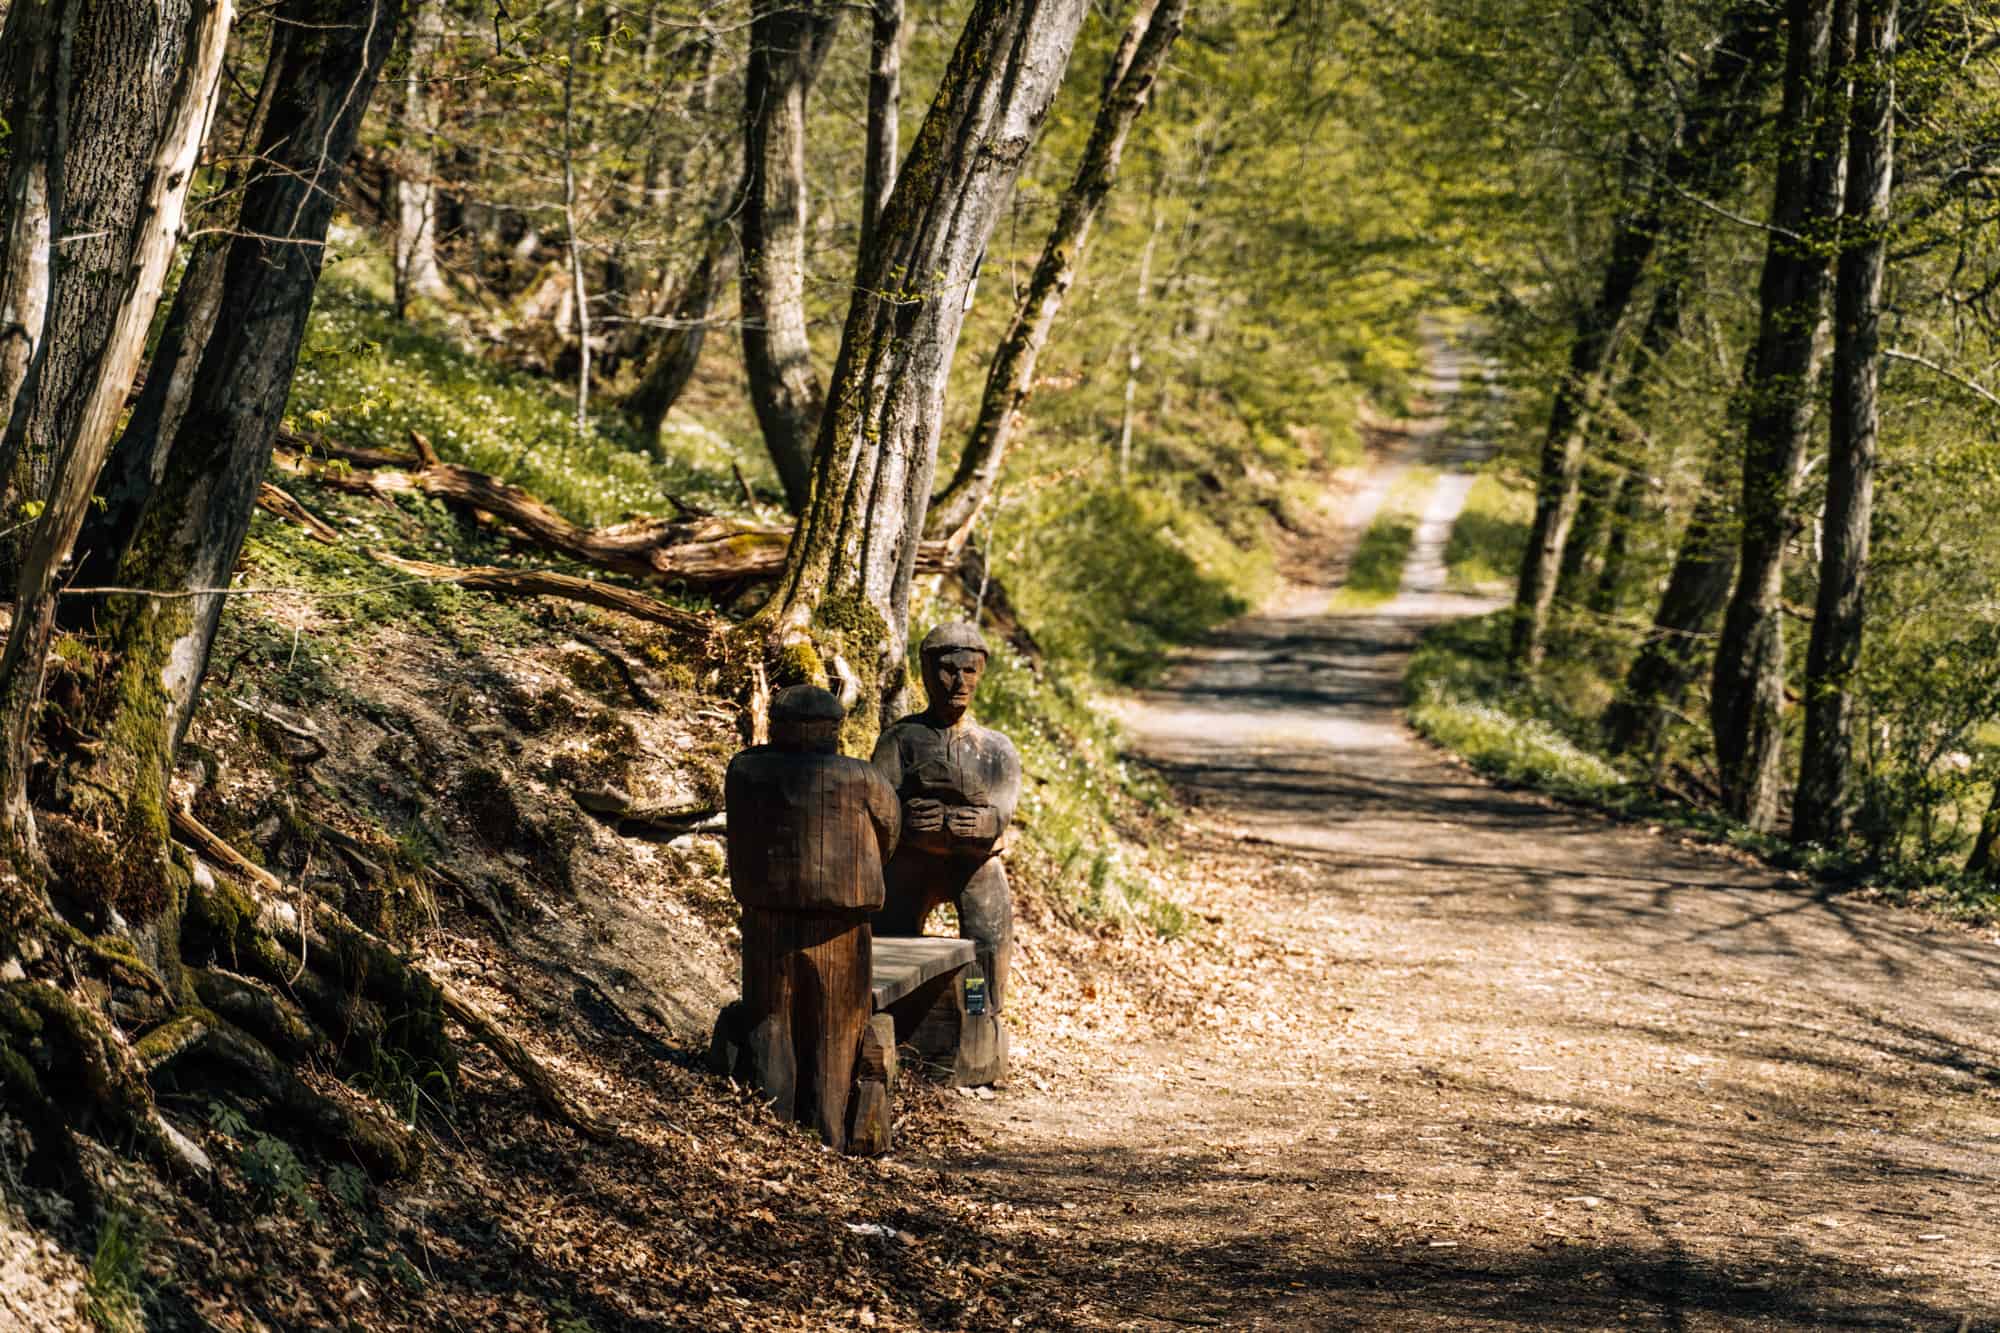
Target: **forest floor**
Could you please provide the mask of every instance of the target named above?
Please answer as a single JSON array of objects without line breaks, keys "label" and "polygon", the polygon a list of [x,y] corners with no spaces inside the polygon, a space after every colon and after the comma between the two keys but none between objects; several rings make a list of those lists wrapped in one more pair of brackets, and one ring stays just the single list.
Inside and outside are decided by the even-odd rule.
[{"label": "forest floor", "polygon": [[[1343,541],[1326,537],[1293,550],[1286,586],[1265,610],[1218,633],[1128,711],[1136,750],[1170,777],[1196,812],[1185,843],[1207,886],[1193,907],[1217,925],[1207,950],[1171,952],[1144,981],[1170,1019],[1151,1034],[1081,1037],[1036,1051],[1033,1079],[969,1106],[980,1146],[930,1164],[967,1172],[1043,1245],[1044,1273],[1070,1293],[1062,1319],[1079,1327],[1378,1328],[2000,1328],[2000,938],[1831,892],[1727,850],[1490,785],[1407,731],[1399,685],[1409,648],[1427,625],[1489,605],[1443,592],[1442,548],[1480,452],[1437,419],[1406,428],[1347,494],[1347,545],[1410,461],[1444,468],[1394,601],[1363,614],[1329,614]],[[1458,378],[1447,353],[1432,388],[1442,397]]]}]

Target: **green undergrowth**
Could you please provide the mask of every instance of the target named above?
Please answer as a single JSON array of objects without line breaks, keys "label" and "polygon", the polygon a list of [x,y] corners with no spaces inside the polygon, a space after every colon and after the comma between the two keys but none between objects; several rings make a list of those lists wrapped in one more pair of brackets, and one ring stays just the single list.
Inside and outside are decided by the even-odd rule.
[{"label": "green undergrowth", "polygon": [[667,512],[669,494],[714,509],[741,508],[741,491],[731,471],[732,462],[768,494],[774,488],[770,468],[760,448],[744,448],[680,414],[672,418],[655,446],[601,397],[583,434],[575,430],[572,385],[504,368],[468,349],[445,322],[397,321],[390,306],[338,269],[322,279],[288,407],[288,421],[295,429],[320,432],[341,443],[408,451],[410,430],[422,431],[443,458],[501,477],[539,496],[575,522],[601,525],[633,514]]},{"label": "green undergrowth", "polygon": [[1489,468],[1478,477],[1470,489],[1446,547],[1447,586],[1451,591],[1477,594],[1495,591],[1514,577],[1527,541],[1534,497],[1522,487],[1510,486],[1499,472]]},{"label": "green undergrowth", "polygon": [[1275,565],[1262,510],[1203,508],[1174,490],[1157,487],[1129,489],[1109,480],[1098,484],[1047,490],[1006,508],[995,526],[991,547],[1012,599],[1048,654],[1081,678],[1116,684],[1144,683],[1160,669],[1170,651],[1255,605],[1275,582]]},{"label": "green undergrowth", "polygon": [[1512,678],[1506,659],[1507,613],[1501,612],[1442,625],[1426,634],[1413,653],[1404,681],[1410,721],[1421,734],[1455,752],[1485,775],[1575,798],[1603,799],[1621,790],[1627,781],[1615,767],[1589,750],[1580,738],[1588,722],[1566,708],[1559,693],[1535,691]]},{"label": "green undergrowth", "polygon": [[1426,465],[1404,468],[1394,480],[1379,509],[1355,546],[1342,587],[1331,602],[1333,611],[1359,610],[1380,605],[1396,597],[1413,543],[1421,513],[1439,477],[1437,470]]},{"label": "green undergrowth", "polygon": [[2000,920],[2000,892],[1964,874],[1957,860],[1916,857],[1886,857],[1800,845],[1756,830],[1670,790],[1597,751],[1598,718],[1609,698],[1609,686],[1588,662],[1591,654],[1562,655],[1533,685],[1518,680],[1507,662],[1510,610],[1434,626],[1419,642],[1406,669],[1403,689],[1412,728],[1489,777],[1618,814],[1684,830],[1700,838],[1751,853],[1775,867],[1800,872],[1841,888],[1865,888],[1886,899],[1973,921]]}]

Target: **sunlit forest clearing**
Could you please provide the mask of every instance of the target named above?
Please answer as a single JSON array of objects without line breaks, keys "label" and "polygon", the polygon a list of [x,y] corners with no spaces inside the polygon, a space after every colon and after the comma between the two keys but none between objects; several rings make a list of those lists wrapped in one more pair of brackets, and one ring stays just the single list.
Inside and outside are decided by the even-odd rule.
[{"label": "sunlit forest clearing", "polygon": [[[532,7],[472,0],[0,0],[0,559],[9,589],[0,673],[0,1329],[1558,1328],[2000,1328],[2000,543],[2000,6],[1960,0],[1361,4],[1340,0],[572,0]],[[1017,797],[970,793],[1007,915],[946,895],[927,932],[972,941],[932,1011],[1006,1033],[996,1077],[918,1076],[914,1036],[873,975],[879,1139],[796,1115],[731,1029],[763,949],[734,758],[813,751],[881,765],[898,720],[936,718],[944,656],[977,658],[971,713],[1018,755]],[[909,792],[873,854],[839,863],[875,909],[913,840],[973,836]]]}]

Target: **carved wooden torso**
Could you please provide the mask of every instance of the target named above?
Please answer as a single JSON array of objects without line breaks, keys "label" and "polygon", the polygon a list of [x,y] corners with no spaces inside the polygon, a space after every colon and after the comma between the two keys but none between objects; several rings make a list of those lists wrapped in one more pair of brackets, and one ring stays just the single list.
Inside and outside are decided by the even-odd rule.
[{"label": "carved wooden torso", "polygon": [[868,763],[835,754],[792,751],[763,746],[742,751],[731,761],[725,781],[728,860],[733,895],[743,905],[778,911],[871,912],[883,904],[883,864],[896,847],[901,812],[893,790]]},{"label": "carved wooden torso", "polygon": [[1021,770],[1018,754],[1006,736],[967,719],[952,727],[938,727],[922,713],[903,718],[884,731],[872,756],[873,767],[895,790],[902,803],[917,799],[938,801],[948,809],[968,807],[982,811],[979,832],[974,836],[955,835],[948,826],[931,830],[904,829],[907,849],[960,859],[983,860],[992,855],[1012,819],[1020,794]]}]

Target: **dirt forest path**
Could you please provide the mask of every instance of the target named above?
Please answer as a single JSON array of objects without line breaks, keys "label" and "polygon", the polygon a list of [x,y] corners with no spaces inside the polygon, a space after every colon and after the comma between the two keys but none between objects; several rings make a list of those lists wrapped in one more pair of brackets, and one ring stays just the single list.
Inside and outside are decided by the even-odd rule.
[{"label": "dirt forest path", "polygon": [[[1197,804],[1196,854],[1232,869],[1206,904],[1227,959],[1212,983],[1189,990],[1191,1011],[1222,989],[1219,1011],[1141,1045],[1106,1046],[1093,1076],[1042,1090],[1024,1079],[979,1109],[982,1143],[969,1168],[1049,1237],[1074,1290],[1073,1323],[1102,1328],[2000,1328],[2000,941],[1827,892],[1721,851],[1486,784],[1409,734],[1400,712],[1399,673],[1424,624],[1481,607],[1443,592],[1442,548],[1477,454],[1439,421],[1413,430],[1398,458],[1445,466],[1396,601],[1366,615],[1329,616],[1327,575],[1310,571],[1182,664],[1130,716],[1138,750]],[[1379,476],[1355,490],[1349,515],[1357,532],[1388,487]],[[1455,388],[1459,369],[1446,351],[1434,372],[1440,394]]]}]

